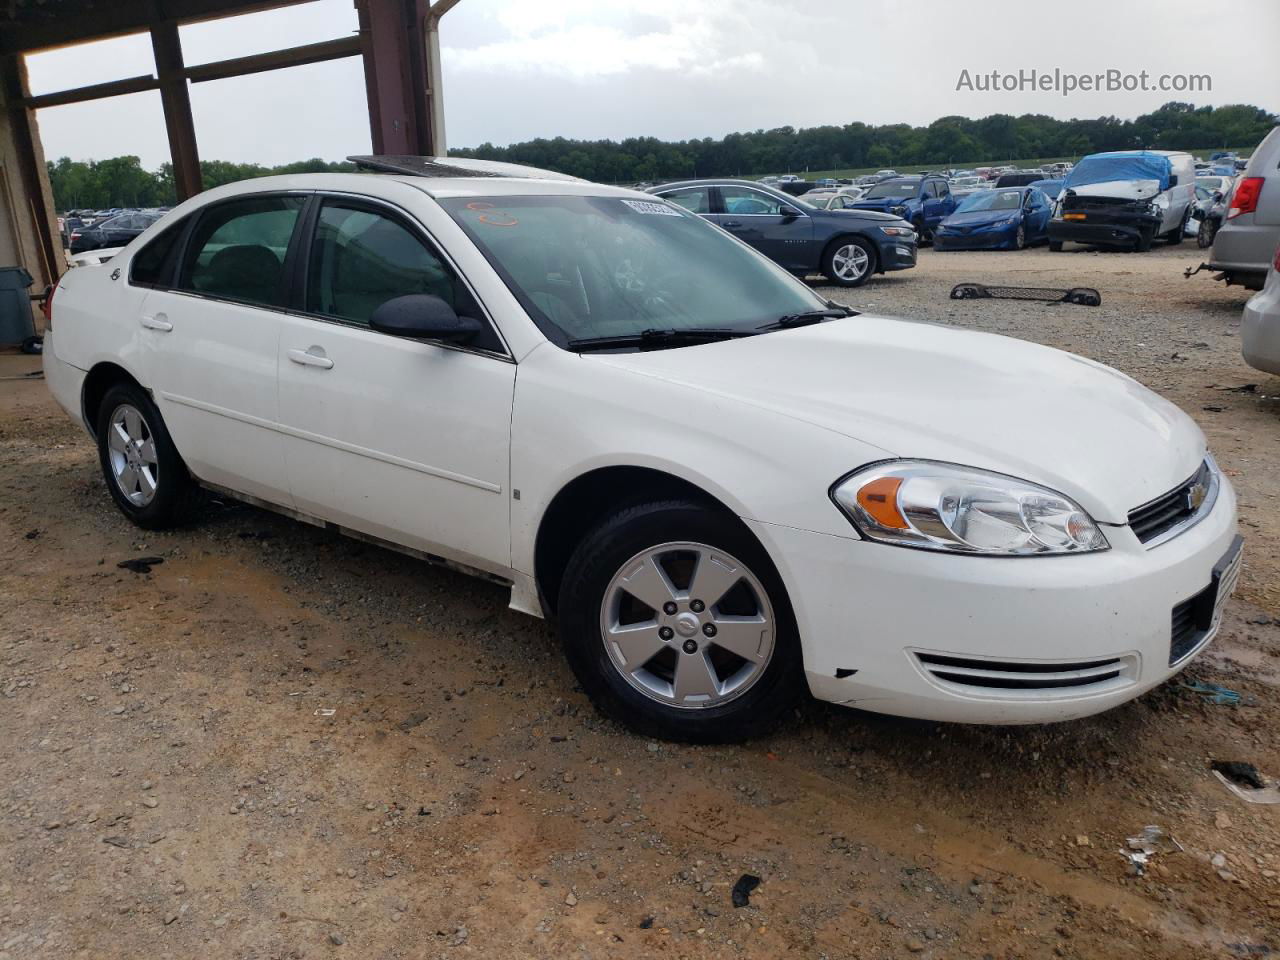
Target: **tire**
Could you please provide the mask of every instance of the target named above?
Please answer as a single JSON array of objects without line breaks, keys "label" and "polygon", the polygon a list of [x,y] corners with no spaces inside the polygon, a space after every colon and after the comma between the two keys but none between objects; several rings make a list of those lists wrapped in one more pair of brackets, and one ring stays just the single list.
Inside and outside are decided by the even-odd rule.
[{"label": "tire", "polygon": [[1052,252],[1061,252],[1063,249],[1063,241],[1059,240],[1051,240],[1048,241],[1048,249]]},{"label": "tire", "polygon": [[1139,235],[1135,243],[1133,248],[1135,252],[1146,252],[1150,250],[1153,242],[1153,235],[1150,231],[1144,230]]},{"label": "tire", "polygon": [[927,244],[932,244],[934,239],[933,234],[925,225],[922,221],[910,221],[918,236],[918,245],[923,246]]},{"label": "tire", "polygon": [[165,426],[158,410],[145,391],[134,383],[118,383],[107,390],[97,413],[96,426],[100,464],[110,495],[123,514],[134,524],[145,529],[164,529],[178,525],[185,520],[195,499],[196,488]]},{"label": "tire", "polygon": [[1014,250],[1023,250],[1026,246],[1026,239],[1024,226],[1020,224],[1017,228],[1014,241]]},{"label": "tire", "polygon": [[[642,734],[670,740],[703,743],[737,742],[763,733],[775,726],[804,690],[800,644],[791,608],[780,578],[764,550],[737,519],[687,499],[674,499],[623,506],[585,535],[567,564],[559,599],[559,631],[567,659],[581,685],[598,710]],[[751,660],[732,654],[722,641],[751,654]],[[709,589],[715,600],[695,595]],[[617,641],[606,640],[609,631],[616,631]]]},{"label": "tire", "polygon": [[857,287],[865,284],[875,271],[877,264],[876,252],[871,244],[859,237],[852,236],[839,239],[830,245],[823,258],[822,272],[832,284],[844,287]]},{"label": "tire", "polygon": [[1197,233],[1197,244],[1199,248],[1204,249],[1212,247],[1217,230],[1217,222],[1206,218],[1201,221]]}]

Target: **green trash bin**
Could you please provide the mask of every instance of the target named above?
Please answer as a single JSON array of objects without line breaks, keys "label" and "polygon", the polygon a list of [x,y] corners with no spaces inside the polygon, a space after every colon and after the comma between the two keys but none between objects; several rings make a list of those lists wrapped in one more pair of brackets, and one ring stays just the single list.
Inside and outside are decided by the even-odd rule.
[{"label": "green trash bin", "polygon": [[0,267],[0,345],[20,345],[24,352],[33,353],[38,352],[39,340],[36,336],[29,289],[34,280],[26,269],[16,266]]}]

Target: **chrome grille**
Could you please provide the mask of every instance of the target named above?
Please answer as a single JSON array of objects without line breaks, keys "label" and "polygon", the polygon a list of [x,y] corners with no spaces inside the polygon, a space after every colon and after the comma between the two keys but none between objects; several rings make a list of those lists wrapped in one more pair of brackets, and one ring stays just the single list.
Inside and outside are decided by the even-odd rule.
[{"label": "chrome grille", "polygon": [[1185,482],[1167,493],[1131,511],[1128,516],[1129,525],[1141,543],[1149,543],[1188,523],[1199,514],[1211,508],[1213,500],[1211,493],[1216,492],[1216,479],[1210,463],[1206,460],[1195,474]]}]

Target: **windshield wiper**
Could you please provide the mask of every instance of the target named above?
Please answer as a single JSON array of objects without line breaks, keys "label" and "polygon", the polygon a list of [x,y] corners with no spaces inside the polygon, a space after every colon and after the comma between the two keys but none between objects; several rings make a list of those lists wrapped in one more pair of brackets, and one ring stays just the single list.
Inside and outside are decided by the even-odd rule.
[{"label": "windshield wiper", "polygon": [[723,328],[687,328],[683,329],[647,329],[638,333],[573,339],[567,342],[568,349],[579,352],[635,347],[643,350],[737,338],[754,335],[757,331]]},{"label": "windshield wiper", "polygon": [[828,309],[811,311],[794,314],[783,315],[775,320],[757,327],[758,330],[776,330],[809,325],[819,323],[826,320],[855,316],[858,312],[838,304]]}]

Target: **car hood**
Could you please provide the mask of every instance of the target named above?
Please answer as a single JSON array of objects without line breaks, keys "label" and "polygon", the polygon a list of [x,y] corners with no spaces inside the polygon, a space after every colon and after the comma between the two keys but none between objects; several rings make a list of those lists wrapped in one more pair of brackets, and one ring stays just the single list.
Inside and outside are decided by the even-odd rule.
[{"label": "car hood", "polygon": [[855,202],[854,207],[845,209],[868,210],[886,210],[895,206],[906,206],[912,198],[906,197],[885,197],[883,198],[861,199]]},{"label": "car hood", "polygon": [[1153,179],[1141,179],[1137,180],[1109,181],[1098,183],[1071,185],[1066,189],[1079,196],[1091,196],[1124,199],[1149,199],[1160,193],[1160,182]]},{"label": "car hood", "polygon": [[863,315],[764,335],[670,350],[595,355],[617,368],[775,412],[872,445],[897,456],[965,464],[1037,482],[1072,497],[1101,523],[1124,524],[1130,510],[1163,494],[1191,476],[1205,455],[1205,437],[1183,411],[1127,376],[1086,358],[1016,339],[924,323]]},{"label": "car hood", "polygon": [[901,218],[896,215],[874,210],[847,208],[818,211],[819,215],[828,215],[833,216],[843,221],[851,217],[866,222],[886,223],[891,222],[900,222]]},{"label": "car hood", "polygon": [[947,226],[975,226],[1000,222],[1012,217],[1017,217],[1019,210],[982,210],[951,214],[942,223]]}]

